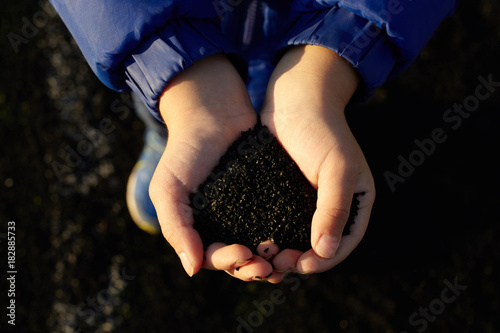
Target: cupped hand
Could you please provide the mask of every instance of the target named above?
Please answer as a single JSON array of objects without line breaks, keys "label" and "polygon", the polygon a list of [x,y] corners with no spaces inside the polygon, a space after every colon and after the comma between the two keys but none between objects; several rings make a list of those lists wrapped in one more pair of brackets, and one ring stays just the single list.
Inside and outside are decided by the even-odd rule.
[{"label": "cupped hand", "polygon": [[[359,146],[349,128],[344,115],[345,107],[358,85],[357,75],[351,65],[330,50],[317,46],[297,46],[290,49],[279,62],[270,80],[261,117],[263,122],[277,138],[297,164],[305,176],[318,191],[317,207],[313,217],[311,228],[311,243],[312,249],[304,253],[296,250],[284,249],[272,259],[276,271],[295,271],[306,274],[325,271],[336,265],[346,258],[360,242],[366,230],[375,196],[374,182],[367,163]],[[363,193],[359,198],[358,213],[348,235],[341,236],[349,215],[352,198],[354,193]]]},{"label": "cupped hand", "polygon": [[156,209],[163,235],[177,253],[187,274],[191,276],[195,274],[202,268],[222,270],[239,279],[246,281],[266,279],[271,282],[279,282],[282,278],[279,273],[273,274],[273,267],[265,258],[254,254],[244,245],[215,243],[204,249],[200,236],[193,227],[194,219],[189,197],[208,176],[221,157],[236,138],[256,124],[256,116],[241,78],[224,55],[214,55],[198,61],[190,68],[175,77],[165,89],[160,99],[160,112],[167,126],[169,133],[167,145],[153,176],[150,187],[150,196]]}]

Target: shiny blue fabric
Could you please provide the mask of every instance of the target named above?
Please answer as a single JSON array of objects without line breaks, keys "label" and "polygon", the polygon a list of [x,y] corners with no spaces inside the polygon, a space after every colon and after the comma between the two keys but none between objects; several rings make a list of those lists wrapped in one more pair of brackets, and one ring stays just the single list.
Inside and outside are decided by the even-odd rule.
[{"label": "shiny blue fabric", "polygon": [[232,59],[240,58],[236,66],[245,78],[250,95],[256,109],[260,108],[270,74],[282,54],[291,45],[309,44],[323,46],[336,52],[347,60],[356,68],[362,80],[358,95],[366,97],[387,80],[399,74],[411,64],[442,21],[453,13],[457,5],[458,0],[298,0],[290,1],[267,0],[50,0],[73,35],[94,72],[104,84],[117,91],[134,90],[158,119],[158,99],[162,91],[173,77],[191,66],[195,61],[216,53],[232,54]]}]

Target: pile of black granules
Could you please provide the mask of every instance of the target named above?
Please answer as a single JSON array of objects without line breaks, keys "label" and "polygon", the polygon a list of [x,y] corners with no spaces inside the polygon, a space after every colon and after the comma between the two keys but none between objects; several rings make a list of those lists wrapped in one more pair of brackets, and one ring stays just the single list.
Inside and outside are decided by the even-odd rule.
[{"label": "pile of black granules", "polygon": [[[255,252],[257,244],[270,239],[282,250],[287,248],[305,251],[311,248],[310,239],[311,220],[316,207],[317,193],[288,154],[266,127],[259,122],[254,129],[244,132],[231,146],[207,179],[199,186],[198,191],[190,196],[191,206],[194,212],[194,226],[201,236],[204,246],[209,246],[212,242],[235,243],[245,245]],[[343,233],[347,233],[357,213],[358,200],[355,194],[350,216]]]}]

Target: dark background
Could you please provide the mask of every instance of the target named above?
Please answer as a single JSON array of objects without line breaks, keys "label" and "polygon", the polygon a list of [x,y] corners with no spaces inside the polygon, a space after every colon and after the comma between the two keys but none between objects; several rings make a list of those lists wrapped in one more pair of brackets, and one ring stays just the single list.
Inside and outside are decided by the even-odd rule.
[{"label": "dark background", "polygon": [[[143,126],[126,102],[127,96],[108,90],[93,75],[58,17],[46,14],[37,3],[21,0],[1,4],[0,62],[2,67],[0,86],[0,232],[2,313],[0,326],[22,332],[238,332],[289,332],[500,332],[499,248],[499,173],[498,162],[500,87],[454,130],[443,118],[446,110],[474,95],[479,75],[500,82],[500,4],[494,0],[463,1],[452,18],[444,22],[411,68],[379,90],[368,102],[349,111],[350,124],[367,157],[377,185],[377,198],[367,235],[352,255],[343,263],[328,272],[303,278],[290,275],[279,285],[240,282],[221,272],[204,271],[188,279],[171,247],[161,238],[142,233],[132,222],[125,203],[126,180],[142,147]],[[428,139],[435,128],[441,128],[448,138],[392,191],[383,175],[388,171],[398,173],[399,155],[406,158],[418,148],[413,141]],[[6,236],[8,221],[16,221],[16,328],[7,325]],[[468,288],[453,292],[443,290],[455,283]],[[426,318],[419,314],[410,321],[413,313],[431,307]],[[39,28],[22,31],[26,21],[37,24]],[[8,36],[25,38],[14,48]],[[70,151],[83,154],[66,159]]]}]

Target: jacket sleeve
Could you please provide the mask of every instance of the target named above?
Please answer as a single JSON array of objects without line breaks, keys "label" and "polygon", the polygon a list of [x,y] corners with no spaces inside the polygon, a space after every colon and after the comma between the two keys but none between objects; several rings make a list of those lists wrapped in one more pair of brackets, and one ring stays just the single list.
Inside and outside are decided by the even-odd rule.
[{"label": "jacket sleeve", "polygon": [[122,92],[132,90],[137,93],[159,120],[158,100],[165,87],[172,78],[192,65],[195,61],[216,53],[233,53],[234,49],[223,35],[220,28],[221,21],[218,10],[212,1],[200,0],[186,1],[182,0],[51,0],[52,4],[63,20],[75,39],[87,61],[100,80],[111,89]]},{"label": "jacket sleeve", "polygon": [[295,0],[293,6],[293,11],[296,16],[292,19],[291,28],[280,47],[282,51],[291,45],[308,44],[323,46],[335,52],[350,62],[360,75],[362,82],[357,94],[357,99],[365,99],[387,80],[401,73],[414,61],[424,46],[442,21],[453,13],[457,5],[457,0],[345,0]]}]

